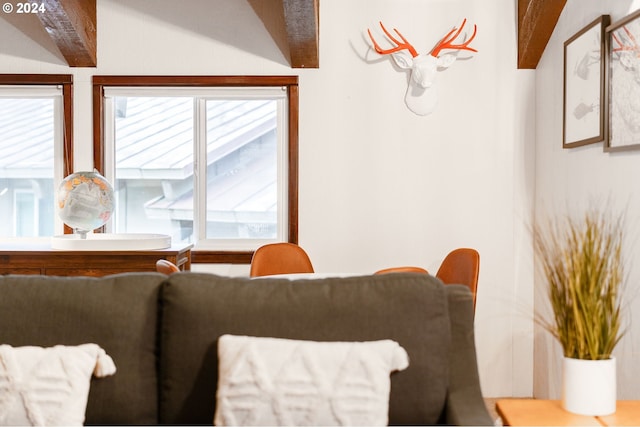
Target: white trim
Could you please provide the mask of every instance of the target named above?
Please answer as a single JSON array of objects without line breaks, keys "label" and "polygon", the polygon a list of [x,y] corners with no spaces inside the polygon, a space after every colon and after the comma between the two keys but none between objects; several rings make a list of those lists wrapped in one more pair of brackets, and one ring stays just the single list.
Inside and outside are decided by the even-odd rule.
[{"label": "white trim", "polygon": [[289,217],[288,212],[288,203],[289,199],[288,190],[289,177],[288,176],[289,166],[288,157],[289,151],[288,143],[289,139],[288,130],[288,103],[286,99],[277,101],[277,108],[278,122],[277,129],[278,165],[277,169],[278,177],[278,215],[279,213],[277,236],[279,241],[288,242],[288,221]]},{"label": "white trim", "polygon": [[193,235],[196,242],[206,239],[207,197],[207,176],[206,174],[208,161],[207,158],[207,131],[206,126],[207,118],[206,99],[200,98],[194,100],[194,187],[193,192],[194,210]]},{"label": "white trim", "polygon": [[279,86],[269,87],[145,87],[113,87],[104,87],[104,98],[121,97],[193,97],[213,99],[287,99],[288,95],[286,90]]},{"label": "white trim", "polygon": [[64,112],[62,92],[60,89],[60,96],[54,98],[54,122],[53,126],[54,140],[54,166],[53,187],[56,192],[53,198],[53,212],[55,212],[54,219],[54,235],[64,233],[64,223],[57,213],[57,191],[64,177],[64,130],[67,125],[64,121]]},{"label": "white trim", "polygon": [[51,85],[0,85],[0,98],[48,98],[63,97],[61,86]]},{"label": "white trim", "polygon": [[[105,179],[114,187],[114,197],[118,203],[118,190],[115,186],[115,158],[114,154],[115,148],[115,144],[114,140],[115,134],[115,116],[114,111],[115,103],[113,98],[104,97],[103,101],[104,121],[103,127],[104,133],[104,171],[103,171]],[[116,228],[114,224],[118,222],[118,209],[114,209],[112,220],[108,221],[105,225],[106,232],[110,233],[114,233]]]}]

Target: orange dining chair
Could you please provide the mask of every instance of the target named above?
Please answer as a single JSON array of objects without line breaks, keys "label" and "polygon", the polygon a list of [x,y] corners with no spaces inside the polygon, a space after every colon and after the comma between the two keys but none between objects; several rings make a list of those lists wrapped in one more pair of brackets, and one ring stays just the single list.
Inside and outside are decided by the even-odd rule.
[{"label": "orange dining chair", "polygon": [[283,242],[264,245],[260,247],[255,251],[251,261],[250,272],[250,277],[254,277],[279,274],[300,273],[313,273],[314,271],[312,264],[308,255],[304,249],[295,244]]},{"label": "orange dining chair", "polygon": [[164,259],[161,259],[156,262],[156,270],[161,273],[169,275],[170,274],[177,272],[181,271],[180,270],[175,264],[169,261]]},{"label": "orange dining chair", "polygon": [[475,249],[467,248],[459,248],[452,251],[446,256],[436,274],[436,277],[446,284],[462,284],[469,287],[473,295],[473,303],[475,311],[477,289],[479,270],[479,254]]},{"label": "orange dining chair", "polygon": [[392,267],[379,270],[373,274],[380,274],[397,273],[408,272],[417,273],[428,274],[427,270],[423,268],[415,266],[401,266],[397,267]]}]

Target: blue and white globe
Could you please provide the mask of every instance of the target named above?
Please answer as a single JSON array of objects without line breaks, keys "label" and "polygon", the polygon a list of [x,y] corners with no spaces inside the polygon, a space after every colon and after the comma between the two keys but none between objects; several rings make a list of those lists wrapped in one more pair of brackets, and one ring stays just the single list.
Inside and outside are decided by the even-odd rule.
[{"label": "blue and white globe", "polygon": [[83,235],[103,225],[111,218],[114,208],[114,192],[112,186],[104,177],[94,170],[93,172],[84,171],[71,174],[62,181],[57,191],[57,203],[58,215],[64,223]]}]

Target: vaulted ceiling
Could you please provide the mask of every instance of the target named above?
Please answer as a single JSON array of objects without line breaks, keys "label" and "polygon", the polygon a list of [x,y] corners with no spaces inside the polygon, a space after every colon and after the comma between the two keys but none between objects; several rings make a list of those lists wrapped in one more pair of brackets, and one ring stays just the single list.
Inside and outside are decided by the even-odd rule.
[{"label": "vaulted ceiling", "polygon": [[[71,67],[96,67],[97,35],[96,0],[42,0],[48,13],[37,15],[45,29]],[[290,65],[294,68],[319,68],[319,41],[318,0],[249,0],[271,34],[285,32],[290,58]],[[283,29],[274,28],[282,25]]]},{"label": "vaulted ceiling", "polygon": [[[272,35],[284,31],[292,68],[319,68],[319,0],[248,0]],[[97,63],[96,51],[97,41],[96,0],[42,0],[50,14],[38,14],[41,23],[71,67],[95,67]],[[518,69],[535,69],[567,0],[518,0]],[[266,9],[272,12],[265,13]]]}]

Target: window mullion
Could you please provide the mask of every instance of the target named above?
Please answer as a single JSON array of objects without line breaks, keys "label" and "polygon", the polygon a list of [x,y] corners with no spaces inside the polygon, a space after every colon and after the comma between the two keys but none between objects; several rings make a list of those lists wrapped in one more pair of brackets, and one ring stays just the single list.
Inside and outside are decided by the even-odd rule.
[{"label": "window mullion", "polygon": [[196,242],[206,240],[206,234],[207,208],[206,203],[207,179],[206,173],[207,167],[207,161],[206,126],[207,122],[206,111],[206,100],[202,98],[194,98],[194,196],[193,200],[194,218],[194,234]]},{"label": "window mullion", "polygon": [[[62,181],[64,177],[65,162],[64,155],[64,127],[67,126],[64,119],[63,105],[63,101],[62,97],[54,97],[54,121],[53,125],[54,131],[54,165],[53,188],[57,191],[59,185]],[[62,234],[64,231],[64,225],[59,215],[54,215],[54,234]],[[56,203],[55,198],[53,203]]]},{"label": "window mullion", "polygon": [[287,133],[288,115],[286,111],[287,106],[285,100],[278,101],[278,117],[279,121],[278,128],[278,152],[277,156],[279,165],[278,169],[278,212],[279,214],[277,235],[280,241],[287,241],[289,228],[288,219],[288,202],[289,198],[288,193],[288,186],[289,180],[288,173],[289,169],[288,160],[288,155],[289,151],[287,142],[289,138]]},{"label": "window mullion", "polygon": [[[115,169],[115,114],[114,109],[115,103],[113,97],[104,97],[104,124],[104,135],[105,153],[109,153],[105,156],[104,163],[104,175],[108,182],[110,182],[115,187],[116,182]],[[116,231],[116,224],[119,219],[117,210],[115,210],[113,220],[108,222],[105,226],[106,231],[112,233]],[[116,189],[116,194],[118,194],[117,187]]]}]

